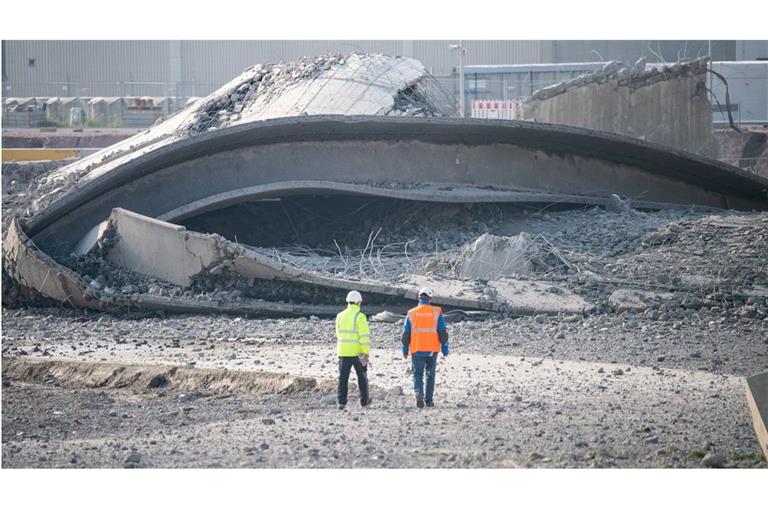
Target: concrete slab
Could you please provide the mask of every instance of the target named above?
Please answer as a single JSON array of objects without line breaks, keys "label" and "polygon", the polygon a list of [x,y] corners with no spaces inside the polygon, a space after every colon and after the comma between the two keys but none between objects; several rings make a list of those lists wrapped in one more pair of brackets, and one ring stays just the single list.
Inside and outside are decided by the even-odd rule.
[{"label": "concrete slab", "polygon": [[169,131],[168,138],[124,153],[105,151],[88,175],[32,219],[29,228],[39,246],[45,250],[72,247],[92,226],[109,216],[112,209],[119,206],[154,218],[193,204],[205,203],[210,196],[222,196],[273,183],[323,179],[336,183],[361,184],[360,169],[366,169],[365,183],[384,183],[395,191],[425,184],[453,187],[498,188],[536,193],[594,196],[597,188],[606,199],[613,193],[657,203],[681,204],[761,210],[768,207],[768,180],[716,161],[618,135],[542,123],[434,118],[403,118],[383,116],[303,116],[235,125],[179,140]]},{"label": "concrete slab", "polygon": [[756,435],[765,458],[768,460],[768,372],[764,372],[747,378],[747,400],[751,415]]},{"label": "concrete slab", "polygon": [[192,277],[222,260],[220,237],[189,233],[181,226],[157,220],[147,221],[146,217],[121,209],[115,209],[109,220],[117,231],[117,241],[108,256],[111,262],[117,265],[143,274],[150,275],[181,286],[190,286]]}]

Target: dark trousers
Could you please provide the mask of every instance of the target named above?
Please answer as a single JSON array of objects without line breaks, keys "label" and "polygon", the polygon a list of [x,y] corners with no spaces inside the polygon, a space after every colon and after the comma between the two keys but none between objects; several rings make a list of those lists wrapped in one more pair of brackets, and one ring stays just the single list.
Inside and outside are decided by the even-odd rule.
[{"label": "dark trousers", "polygon": [[[436,364],[438,355],[435,352],[432,356],[412,355],[414,387],[416,394],[424,396],[426,401],[431,402],[433,398],[435,383]],[[423,380],[426,371],[426,394],[424,394],[423,387]]]},{"label": "dark trousers", "polygon": [[358,385],[360,391],[361,405],[367,405],[369,397],[368,390],[367,369],[356,355],[352,357],[339,357],[339,372],[338,395],[338,403],[344,405],[347,403],[348,389],[348,382],[351,369],[353,366],[356,372]]}]

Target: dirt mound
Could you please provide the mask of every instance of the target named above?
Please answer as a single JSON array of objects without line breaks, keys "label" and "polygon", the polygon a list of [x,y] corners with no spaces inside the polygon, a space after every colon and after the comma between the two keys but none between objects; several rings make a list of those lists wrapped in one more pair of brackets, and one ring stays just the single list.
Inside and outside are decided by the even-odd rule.
[{"label": "dirt mound", "polygon": [[52,361],[37,361],[21,358],[3,359],[2,369],[4,378],[28,382],[51,384],[67,388],[122,388],[145,389],[172,389],[176,391],[189,391],[225,393],[275,394],[288,395],[302,393],[321,393],[329,389],[330,384],[325,382],[318,383],[315,379],[267,372],[252,372],[217,369],[200,369],[158,365],[123,365],[111,363],[94,363],[56,360]]}]

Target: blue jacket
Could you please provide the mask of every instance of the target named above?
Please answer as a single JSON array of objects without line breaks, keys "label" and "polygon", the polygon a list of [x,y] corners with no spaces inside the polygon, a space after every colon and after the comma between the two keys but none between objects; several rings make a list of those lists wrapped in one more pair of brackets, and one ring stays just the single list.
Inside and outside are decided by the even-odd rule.
[{"label": "blue jacket", "polygon": [[[441,313],[438,319],[438,334],[440,338],[441,346],[441,351],[444,356],[447,356],[449,351],[448,342],[448,335],[444,318]],[[408,318],[406,317],[404,325],[404,329],[402,339],[402,350],[404,355],[407,355],[409,351],[410,335],[410,324]],[[415,352],[413,356],[431,356],[433,352]],[[418,304],[430,304],[429,301],[420,300]]]}]

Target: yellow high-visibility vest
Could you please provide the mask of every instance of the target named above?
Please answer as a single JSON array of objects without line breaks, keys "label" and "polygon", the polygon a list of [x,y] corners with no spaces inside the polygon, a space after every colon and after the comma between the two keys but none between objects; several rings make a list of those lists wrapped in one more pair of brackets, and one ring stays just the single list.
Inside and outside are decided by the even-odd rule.
[{"label": "yellow high-visibility vest", "polygon": [[361,312],[359,306],[350,303],[347,308],[341,312],[337,314],[336,321],[337,353],[341,357],[357,356],[361,354],[368,354],[370,350],[370,335],[366,315]]}]

